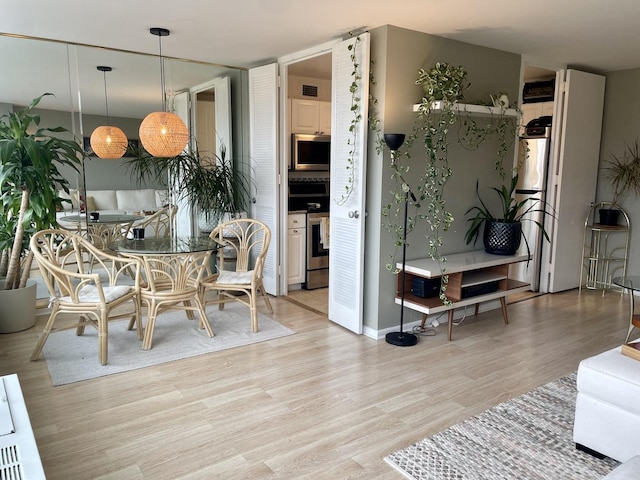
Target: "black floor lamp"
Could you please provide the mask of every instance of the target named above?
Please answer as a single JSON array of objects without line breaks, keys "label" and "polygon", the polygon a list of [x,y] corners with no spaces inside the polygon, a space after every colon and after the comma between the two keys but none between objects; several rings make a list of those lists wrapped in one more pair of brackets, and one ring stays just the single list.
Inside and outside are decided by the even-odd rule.
[{"label": "black floor lamp", "polygon": [[[406,242],[408,219],[408,207],[409,197],[411,197],[412,201],[416,203],[416,197],[408,188],[405,194],[404,213],[403,240],[401,284],[401,301],[400,324],[400,331],[387,333],[385,338],[387,343],[399,346],[412,346],[417,344],[418,338],[415,334],[403,332],[404,301],[405,297],[405,282]],[[384,134],[384,141],[391,151],[391,159],[392,165],[395,165],[397,158],[397,152],[403,143],[405,138],[405,134]]]}]

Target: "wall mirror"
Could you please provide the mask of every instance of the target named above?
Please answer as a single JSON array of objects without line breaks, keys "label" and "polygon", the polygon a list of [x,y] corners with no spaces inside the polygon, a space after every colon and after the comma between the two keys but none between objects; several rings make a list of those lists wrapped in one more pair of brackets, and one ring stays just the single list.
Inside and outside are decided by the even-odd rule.
[{"label": "wall mirror", "polygon": [[[19,37],[0,33],[0,55],[3,74],[0,78],[0,113],[13,106],[21,107],[29,104],[31,100],[45,92],[55,93],[55,98],[48,97],[40,103],[41,125],[65,126],[78,138],[89,137],[94,128],[106,123],[105,88],[103,73],[97,70],[98,65],[110,66],[113,70],[107,74],[107,101],[110,124],[120,127],[130,139],[138,139],[138,130],[141,120],[150,112],[162,110],[162,99],[159,57],[152,55],[33,38]],[[243,69],[168,57],[164,57],[165,65],[165,81],[169,103],[181,94],[191,97],[188,125],[195,144],[218,150],[222,141],[236,158],[243,155],[243,102],[247,71]],[[84,179],[73,180],[74,172],[68,173],[72,188],[81,188],[84,180],[87,189],[138,188],[120,160],[107,160],[90,156],[85,159]]]}]

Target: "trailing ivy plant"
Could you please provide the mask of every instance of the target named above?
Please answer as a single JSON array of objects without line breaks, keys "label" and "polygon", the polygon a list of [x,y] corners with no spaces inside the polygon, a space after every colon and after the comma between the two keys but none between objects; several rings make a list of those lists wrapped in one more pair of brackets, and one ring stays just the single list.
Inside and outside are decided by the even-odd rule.
[{"label": "trailing ivy plant", "polygon": [[498,115],[488,108],[490,115],[482,120],[480,117],[472,117],[468,110],[464,109],[458,123],[458,140],[461,145],[468,150],[475,150],[489,137],[494,136],[498,142],[498,149],[496,153],[496,158],[494,162],[494,168],[500,175],[503,180],[507,177],[507,172],[504,166],[504,160],[508,152],[512,149],[515,139],[516,129],[518,125],[514,118],[505,116],[505,109],[501,107]]},{"label": "trailing ivy plant", "polygon": [[349,198],[353,191],[353,187],[355,179],[354,158],[356,146],[358,126],[362,120],[362,114],[360,113],[361,101],[361,95],[359,92],[359,83],[362,78],[361,67],[357,58],[357,48],[358,44],[361,40],[360,36],[356,36],[351,44],[347,47],[350,52],[350,57],[352,64],[352,70],[351,74],[352,80],[349,87],[349,91],[351,95],[351,101],[350,110],[353,115],[350,122],[347,143],[349,150],[346,161],[347,177],[347,183],[345,186],[345,190],[337,201],[338,205],[343,205]]}]

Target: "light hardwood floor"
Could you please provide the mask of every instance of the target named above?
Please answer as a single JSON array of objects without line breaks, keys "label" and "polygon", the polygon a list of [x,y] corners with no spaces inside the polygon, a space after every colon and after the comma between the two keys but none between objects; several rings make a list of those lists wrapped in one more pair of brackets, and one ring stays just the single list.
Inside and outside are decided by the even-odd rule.
[{"label": "light hardwood floor", "polygon": [[[497,404],[575,370],[580,360],[620,344],[626,335],[628,302],[615,292],[568,292],[538,297],[509,305],[510,325],[504,326],[499,309],[468,318],[455,329],[453,342],[448,342],[444,325],[439,327],[437,336],[424,338],[414,347],[403,348],[350,333],[319,315],[283,299],[273,299],[274,318],[298,332],[290,337],[64,386],[52,387],[45,361],[29,362],[29,357],[45,318],[40,318],[36,328],[16,334],[0,335],[0,374],[18,373],[48,479],[399,479],[403,477],[383,461],[384,456]],[[77,360],[97,362],[97,357]]]}]

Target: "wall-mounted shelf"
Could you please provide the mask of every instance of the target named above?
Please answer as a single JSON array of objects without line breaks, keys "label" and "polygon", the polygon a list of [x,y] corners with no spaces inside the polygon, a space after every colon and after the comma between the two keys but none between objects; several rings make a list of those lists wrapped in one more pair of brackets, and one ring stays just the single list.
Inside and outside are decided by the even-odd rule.
[{"label": "wall-mounted shelf", "polygon": [[[455,113],[467,113],[471,115],[482,116],[486,116],[499,115],[511,117],[520,117],[521,112],[513,108],[506,109],[499,107],[495,107],[491,106],[470,104],[458,103],[454,103],[451,108]],[[443,101],[434,101],[432,105],[432,111],[437,113],[438,111],[442,110]],[[418,112],[421,104],[416,104],[412,107],[414,112]]]}]

